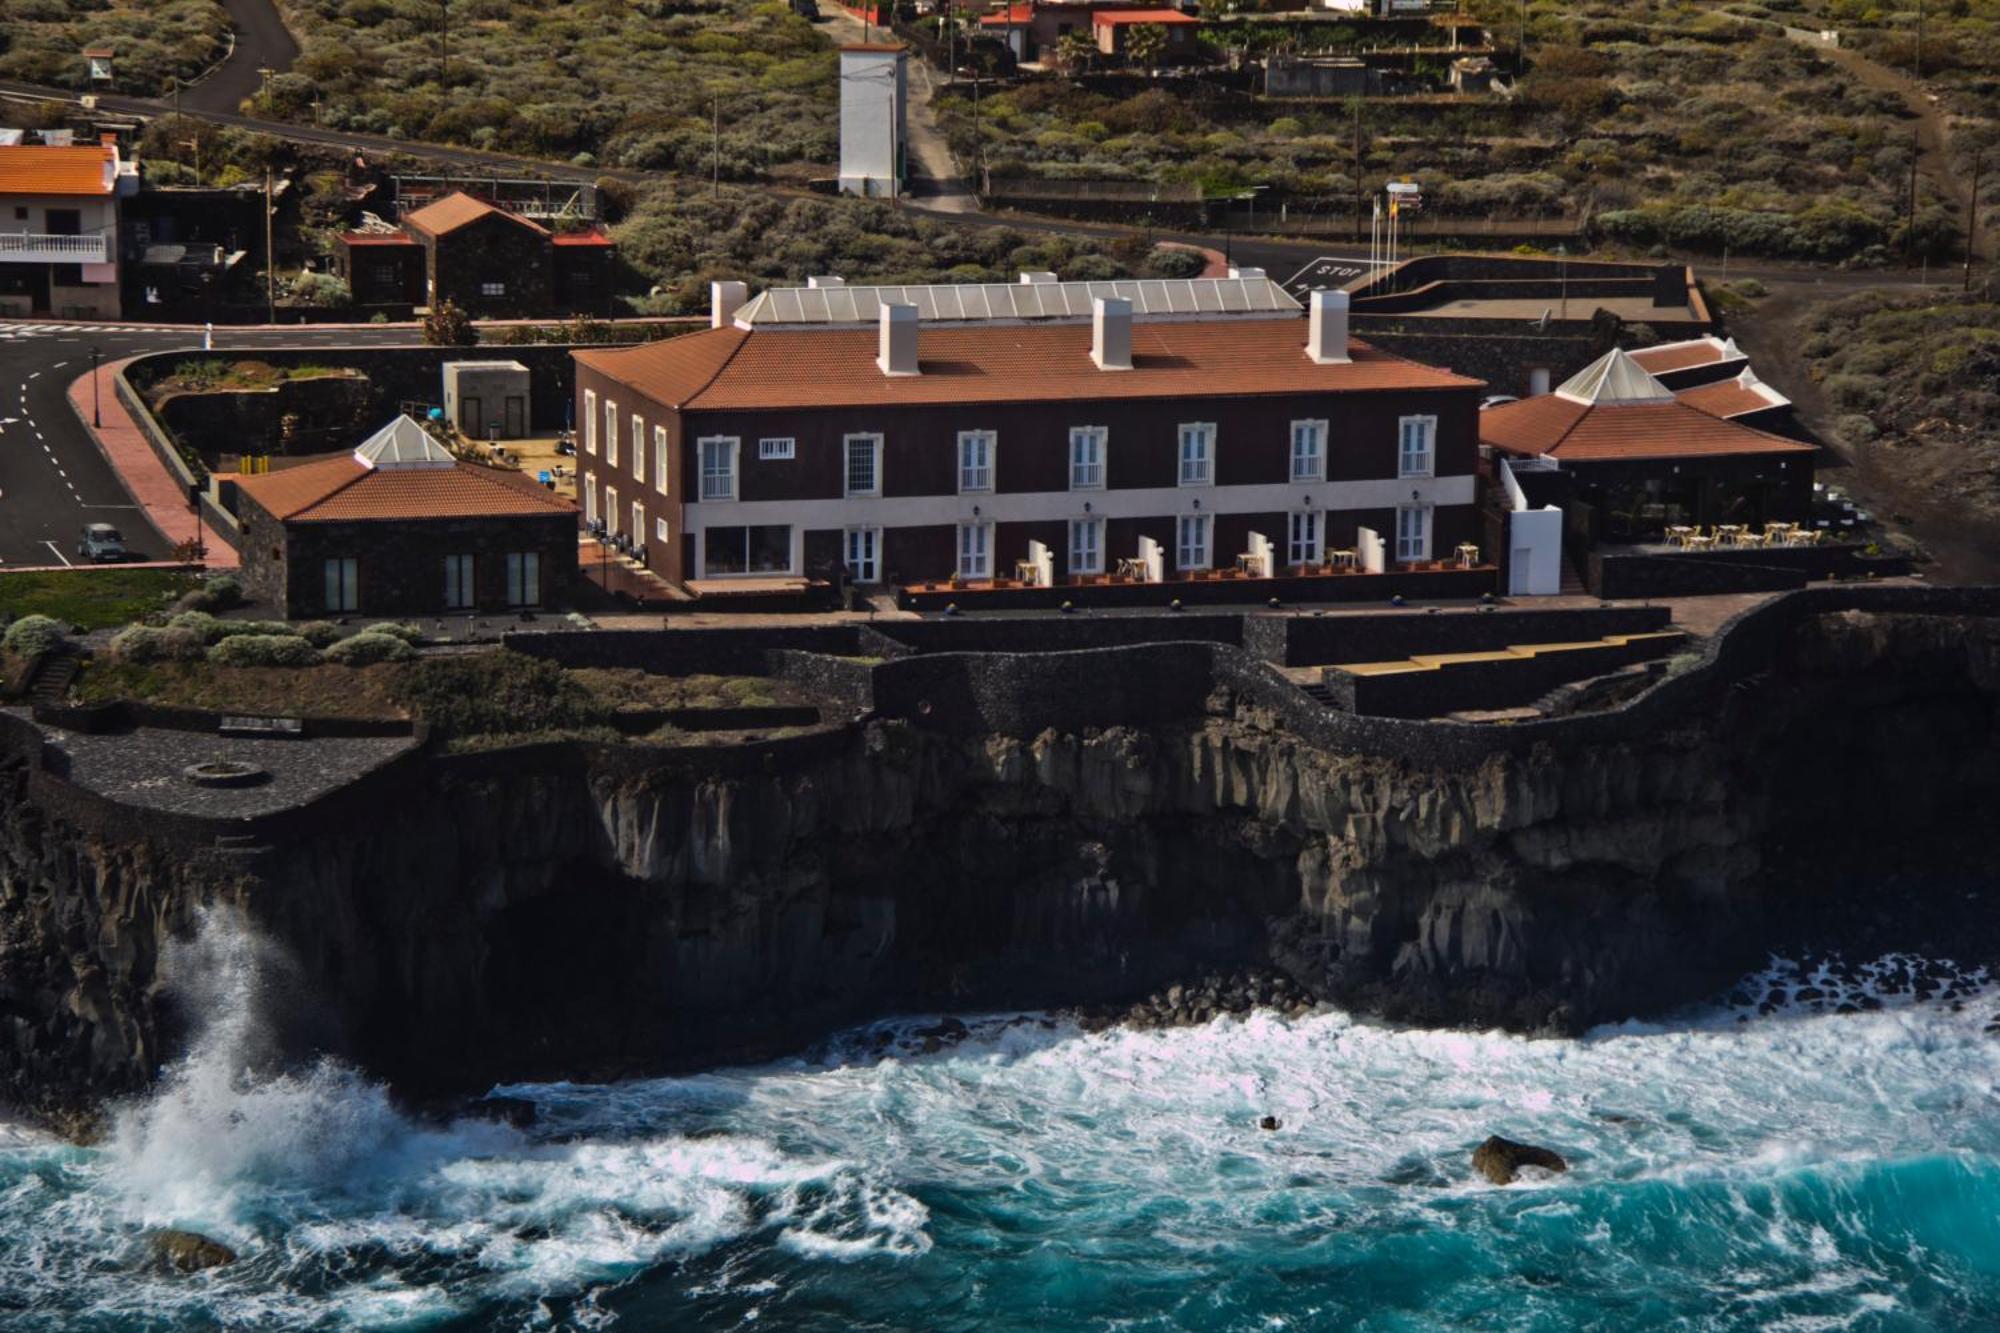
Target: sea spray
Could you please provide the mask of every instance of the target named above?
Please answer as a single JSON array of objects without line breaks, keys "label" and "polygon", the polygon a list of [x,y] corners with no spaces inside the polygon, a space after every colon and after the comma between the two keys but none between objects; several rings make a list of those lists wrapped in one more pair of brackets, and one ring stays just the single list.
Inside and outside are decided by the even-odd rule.
[{"label": "sea spray", "polygon": [[[1869,1013],[1812,1012],[1814,998],[1761,1013],[1723,1005],[1670,1021],[1559,1040],[1388,1028],[1332,1013],[1286,1020],[1267,1013],[1167,1031],[1085,1033],[1037,1018],[971,1017],[959,1044],[926,1052],[922,1019],[848,1034],[811,1058],[677,1079],[504,1088],[539,1107],[530,1133],[480,1123],[427,1128],[397,1117],[378,1086],[335,1064],[250,1068],[211,1024],[154,1099],[123,1111],[112,1141],[96,1151],[0,1140],[0,1320],[30,1327],[655,1327],[918,1328],[1980,1328],[2000,1303],[2000,1044],[1983,1034],[1994,1002],[1961,988],[1962,1010],[1884,992]],[[173,1216],[245,1243],[243,1263],[190,1279],[140,1274],[106,1263],[150,1218]],[[1491,1132],[1550,1145],[1570,1159],[1570,1173],[1496,1189],[1471,1173],[1470,1149]],[[1774,986],[1761,975],[1741,988],[1761,1004]]]}]

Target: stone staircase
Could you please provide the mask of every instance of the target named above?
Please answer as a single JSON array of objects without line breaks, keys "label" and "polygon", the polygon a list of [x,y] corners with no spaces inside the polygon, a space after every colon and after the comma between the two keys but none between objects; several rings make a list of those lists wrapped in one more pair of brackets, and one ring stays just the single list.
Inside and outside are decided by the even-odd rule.
[{"label": "stone staircase", "polygon": [[71,685],[80,671],[82,660],[80,654],[68,649],[57,649],[44,654],[33,670],[25,689],[25,695],[31,706],[61,705],[66,699]]}]

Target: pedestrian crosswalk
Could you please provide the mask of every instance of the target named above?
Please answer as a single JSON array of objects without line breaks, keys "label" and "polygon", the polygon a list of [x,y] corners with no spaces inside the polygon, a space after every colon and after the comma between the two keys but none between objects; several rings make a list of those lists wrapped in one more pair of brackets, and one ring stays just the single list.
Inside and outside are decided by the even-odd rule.
[{"label": "pedestrian crosswalk", "polygon": [[96,324],[74,325],[0,322],[0,341],[20,340],[29,338],[61,335],[108,334],[137,334],[160,331],[155,327]]}]

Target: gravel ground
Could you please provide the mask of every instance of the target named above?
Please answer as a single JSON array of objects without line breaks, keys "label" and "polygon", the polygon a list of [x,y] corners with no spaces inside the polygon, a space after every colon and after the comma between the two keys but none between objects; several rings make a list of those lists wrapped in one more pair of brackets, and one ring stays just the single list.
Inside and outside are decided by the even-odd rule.
[{"label": "gravel ground", "polygon": [[[172,812],[215,817],[251,818],[302,805],[353,781],[415,745],[412,737],[338,738],[282,740],[224,737],[207,733],[146,728],[115,734],[85,734],[44,727],[48,742],[69,757],[68,780],[114,800]],[[219,760],[244,762],[268,771],[270,779],[260,785],[236,788],[197,787],[182,775],[186,766]]]}]

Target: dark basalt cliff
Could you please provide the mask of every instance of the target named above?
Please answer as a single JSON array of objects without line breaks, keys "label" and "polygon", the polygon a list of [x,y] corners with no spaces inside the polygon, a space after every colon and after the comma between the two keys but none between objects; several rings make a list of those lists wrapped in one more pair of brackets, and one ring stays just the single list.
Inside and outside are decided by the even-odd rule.
[{"label": "dark basalt cliff", "polygon": [[414,1090],[470,1089],[499,1078],[604,1074],[774,1053],[839,1024],[894,1010],[1075,1003],[1126,998],[1208,964],[1276,963],[1319,994],[1400,1018],[1556,1030],[1663,1008],[1713,992],[1795,923],[1879,886],[1880,867],[1929,857],[1939,882],[1991,873],[1991,859],[1962,851],[2000,805],[2000,619],[1850,612],[1801,618],[1757,671],[1718,680],[1658,725],[1617,740],[1582,730],[1448,764],[1336,751],[1304,741],[1265,704],[1219,681],[1201,714],[1142,729],[971,736],[878,719],[786,754],[656,758],[640,748],[558,745],[419,761],[309,831],[273,840],[190,840],[66,812],[31,798],[26,758],[0,766],[0,1097],[52,1117],[147,1083],[179,1038],[155,972],[161,943],[210,903],[234,904],[289,954],[292,1030]]}]

